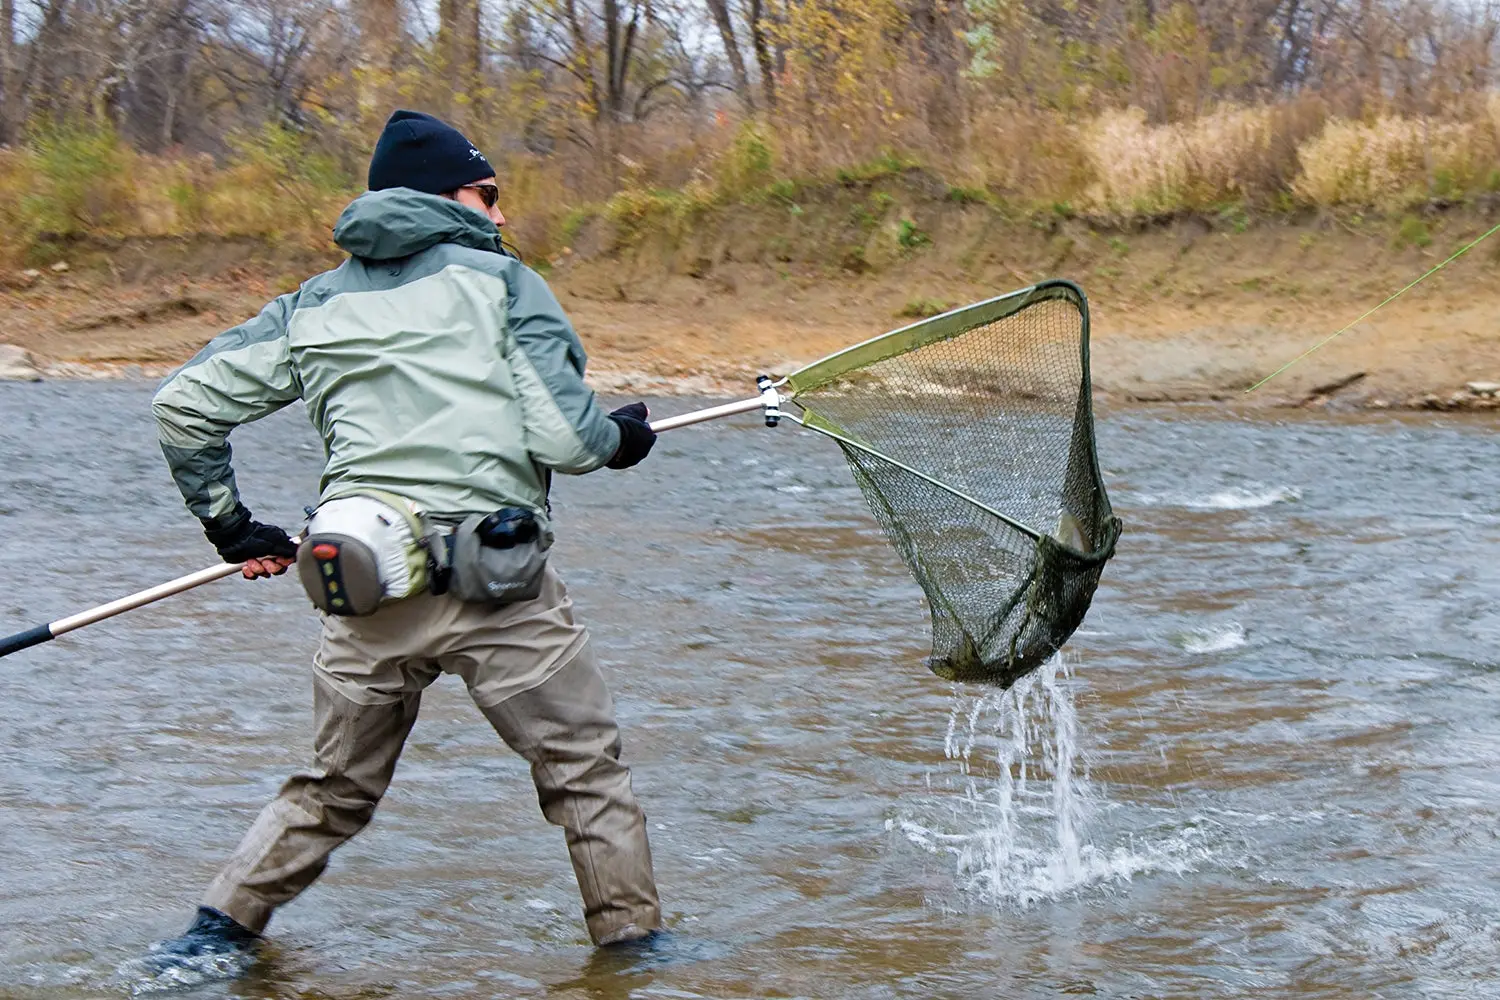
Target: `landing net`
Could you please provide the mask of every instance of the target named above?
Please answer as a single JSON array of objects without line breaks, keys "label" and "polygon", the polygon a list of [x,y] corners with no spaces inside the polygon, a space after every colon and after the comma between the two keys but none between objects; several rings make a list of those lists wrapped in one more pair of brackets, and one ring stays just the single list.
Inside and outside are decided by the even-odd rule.
[{"label": "landing net", "polygon": [[838,441],[875,516],[929,599],[933,633],[932,671],[946,679],[1008,687],[1051,657],[1081,623],[1121,530],[1109,504],[1096,456],[1088,357],[1088,310],[1083,291],[1069,281],[1049,281],[902,328],[823,359],[785,379],[805,425]]}]

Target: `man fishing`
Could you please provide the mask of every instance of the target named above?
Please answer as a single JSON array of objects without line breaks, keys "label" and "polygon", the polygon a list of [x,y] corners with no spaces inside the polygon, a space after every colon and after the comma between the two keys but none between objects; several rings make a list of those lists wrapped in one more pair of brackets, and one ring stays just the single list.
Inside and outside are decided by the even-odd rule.
[{"label": "man fishing", "polygon": [[[333,234],[347,261],[271,302],[257,317],[222,334],[162,384],[153,401],[163,452],[189,508],[225,561],[242,563],[249,579],[282,574],[295,562],[313,601],[326,612],[312,671],[315,721],[314,767],[287,780],[209,887],[188,932],[158,947],[159,962],[252,950],[276,909],[304,891],[325,869],[331,853],[368,824],[391,778],[426,687],[442,673],[456,674],[502,740],[529,761],[543,814],[564,829],[591,937],[601,947],[650,938],[661,923],[644,818],[623,763],[612,701],[563,584],[544,557],[552,536],[547,497],[551,474],[629,468],[647,457],[655,438],[640,402],[605,414],[584,382],[585,350],[545,281],[502,247],[496,175],[484,155],[458,131],[428,114],[397,110],[379,137],[369,168],[368,191],[343,210]],[[317,508],[300,549],[280,527],[256,521],[239,497],[227,437],[234,427],[263,417],[303,399],[327,453]]]}]

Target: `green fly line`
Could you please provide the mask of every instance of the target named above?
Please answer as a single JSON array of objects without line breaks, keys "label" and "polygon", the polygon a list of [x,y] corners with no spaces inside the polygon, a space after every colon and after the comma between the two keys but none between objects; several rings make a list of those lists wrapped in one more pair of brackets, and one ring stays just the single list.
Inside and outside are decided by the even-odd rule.
[{"label": "green fly line", "polygon": [[1309,348],[1245,390],[1246,394],[1254,391],[1314,353],[1417,285],[1475,247],[1484,240],[1500,230],[1500,224],[1498,224],[1354,320]]}]

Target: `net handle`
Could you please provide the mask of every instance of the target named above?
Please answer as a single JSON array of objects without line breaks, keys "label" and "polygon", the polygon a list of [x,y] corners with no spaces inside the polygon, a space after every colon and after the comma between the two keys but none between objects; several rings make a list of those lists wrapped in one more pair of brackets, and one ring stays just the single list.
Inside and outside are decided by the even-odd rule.
[{"label": "net handle", "polygon": [[[52,622],[42,624],[10,636],[0,636],[0,658],[43,643],[70,632],[241,572],[243,563],[222,563],[177,578]],[[762,394],[754,398],[707,408],[652,422],[652,430],[658,433],[760,409],[779,414],[780,395],[770,383]]]},{"label": "net handle", "polygon": [[735,415],[754,411],[763,408],[763,397],[757,397],[711,407],[649,422],[653,432],[659,433]]},{"label": "net handle", "polygon": [[[240,572],[245,563],[220,563],[54,621],[42,624],[7,637],[0,637],[0,657],[47,642],[67,633],[105,620]],[[303,537],[299,535],[290,540],[296,545]]]},{"label": "net handle", "polygon": [[761,375],[756,382],[761,393],[756,397],[707,408],[651,422],[649,426],[657,433],[757,410],[763,410],[767,426],[774,427],[783,415],[781,408],[783,398],[777,390],[788,381],[784,379],[774,381],[768,375]]}]

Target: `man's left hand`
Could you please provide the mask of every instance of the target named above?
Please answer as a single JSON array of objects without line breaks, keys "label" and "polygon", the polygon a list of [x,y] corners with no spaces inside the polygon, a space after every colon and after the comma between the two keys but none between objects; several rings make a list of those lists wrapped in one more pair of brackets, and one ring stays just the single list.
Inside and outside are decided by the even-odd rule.
[{"label": "man's left hand", "polygon": [[618,426],[620,433],[620,443],[612,458],[607,463],[607,467],[614,470],[627,469],[641,462],[651,451],[657,436],[648,423],[649,412],[645,402],[636,402],[612,411],[608,416]]}]

